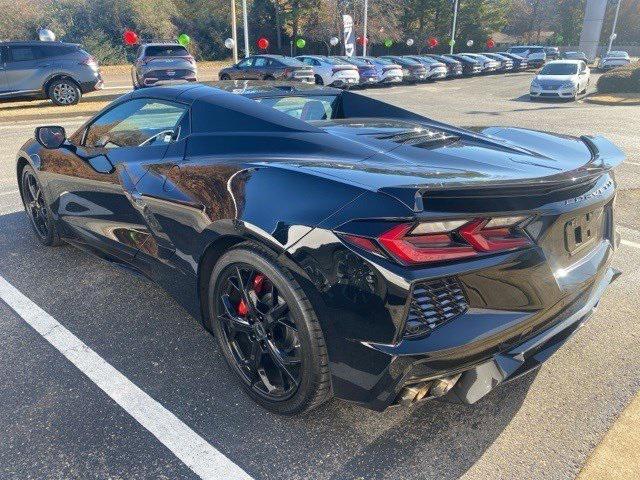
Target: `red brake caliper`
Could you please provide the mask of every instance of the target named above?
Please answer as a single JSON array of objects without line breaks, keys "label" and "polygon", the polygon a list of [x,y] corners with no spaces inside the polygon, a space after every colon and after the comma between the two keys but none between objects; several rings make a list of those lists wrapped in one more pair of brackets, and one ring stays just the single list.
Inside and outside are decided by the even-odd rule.
[{"label": "red brake caliper", "polygon": [[[256,294],[260,294],[264,287],[264,283],[266,278],[263,274],[258,274],[254,277],[253,284],[253,289]],[[238,304],[237,311],[240,316],[246,316],[249,311],[248,307],[244,301],[245,300],[241,300]]]}]

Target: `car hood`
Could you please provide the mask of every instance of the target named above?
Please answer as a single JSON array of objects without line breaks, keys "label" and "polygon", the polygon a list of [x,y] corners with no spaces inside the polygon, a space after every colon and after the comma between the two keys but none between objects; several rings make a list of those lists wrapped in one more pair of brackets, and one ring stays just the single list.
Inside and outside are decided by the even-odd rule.
[{"label": "car hood", "polygon": [[575,138],[516,128],[490,127],[478,132],[459,129],[435,122],[431,124],[379,119],[350,119],[316,122],[315,126],[356,146],[363,158],[348,160],[343,157],[338,161],[313,161],[297,163],[294,167],[372,189],[389,193],[409,203],[419,190],[478,189],[508,186],[526,189],[534,186],[569,183],[596,176],[622,162],[624,156],[613,144],[601,137],[587,137]]}]

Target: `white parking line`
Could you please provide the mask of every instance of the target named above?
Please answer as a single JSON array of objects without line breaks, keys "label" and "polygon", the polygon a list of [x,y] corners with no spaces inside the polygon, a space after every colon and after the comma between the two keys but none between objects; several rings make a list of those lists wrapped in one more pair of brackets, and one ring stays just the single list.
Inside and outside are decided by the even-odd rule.
[{"label": "white parking line", "polygon": [[640,243],[635,242],[624,239],[622,239],[621,242],[622,245],[630,246],[631,247],[640,249]]},{"label": "white parking line", "polygon": [[198,476],[203,479],[252,479],[249,475],[211,445],[168,410],[138,387],[52,317],[0,276],[0,298],[26,322],[102,390],[154,436]]},{"label": "white parking line", "polygon": [[10,191],[0,192],[0,197],[5,196],[14,195],[18,195],[19,193],[19,191],[17,190],[14,190]]}]

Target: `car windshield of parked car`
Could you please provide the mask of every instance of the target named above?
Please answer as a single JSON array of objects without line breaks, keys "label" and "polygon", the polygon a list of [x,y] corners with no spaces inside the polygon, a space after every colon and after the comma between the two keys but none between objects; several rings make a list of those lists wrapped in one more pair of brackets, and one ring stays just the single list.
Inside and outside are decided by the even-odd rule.
[{"label": "car windshield of parked car", "polygon": [[367,67],[371,65],[366,61],[359,58],[353,57],[352,57],[348,59],[349,60],[340,58],[339,59],[351,64],[362,67]]},{"label": "car windshield of parked car", "polygon": [[340,100],[337,95],[313,95],[311,96],[294,96],[274,97],[254,98],[257,102],[275,109],[293,117],[305,121],[317,121],[337,118],[339,104]]},{"label": "car windshield of parked car", "polygon": [[282,56],[284,57],[278,57],[274,60],[281,64],[285,66],[296,67],[304,67],[305,65],[304,63],[299,60],[295,58],[290,57],[286,57]]},{"label": "car windshield of parked car", "polygon": [[546,65],[539,73],[541,75],[574,75],[577,73],[578,65],[569,63],[563,64],[551,64]]},{"label": "car windshield of parked car", "polygon": [[380,58],[370,59],[368,60],[376,62],[380,64],[386,65],[397,64],[391,60],[386,58],[382,58],[378,57]]},{"label": "car windshield of parked car", "polygon": [[146,47],[145,52],[145,56],[156,57],[188,56],[189,54],[188,50],[184,47],[180,45],[168,45],[166,46],[150,46]]},{"label": "car windshield of parked car", "polygon": [[350,63],[346,61],[339,58],[333,57],[328,57],[324,59],[327,62],[333,65],[351,65]]},{"label": "car windshield of parked car", "polygon": [[622,58],[626,59],[630,57],[629,56],[627,52],[619,51],[612,51],[606,56],[609,58]]}]

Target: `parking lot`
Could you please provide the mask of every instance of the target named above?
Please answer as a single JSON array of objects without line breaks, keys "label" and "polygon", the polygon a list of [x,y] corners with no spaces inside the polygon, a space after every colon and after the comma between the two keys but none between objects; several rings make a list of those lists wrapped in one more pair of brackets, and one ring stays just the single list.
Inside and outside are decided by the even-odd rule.
[{"label": "parking lot", "polygon": [[[466,127],[511,125],[572,135],[603,134],[624,150],[628,157],[617,173],[620,190],[616,214],[623,241],[613,265],[625,273],[611,286],[592,319],[540,370],[494,391],[473,407],[437,402],[378,413],[336,400],[304,417],[284,418],[265,412],[247,398],[229,373],[213,337],[154,284],[69,247],[43,248],[32,235],[18,195],[13,164],[16,152],[38,124],[59,124],[73,132],[94,109],[91,100],[62,112],[58,109],[0,103],[0,299],[0,326],[5,338],[0,358],[0,478],[196,478],[208,470],[227,478],[243,475],[264,479],[451,478],[483,479],[514,478],[559,479],[573,478],[640,386],[640,328],[635,307],[640,294],[640,139],[637,133],[640,106],[607,106],[591,104],[585,99],[571,103],[528,101],[528,89],[533,73],[527,72],[367,90],[362,93],[443,121]],[[96,352],[93,363],[72,364],[78,350]],[[100,94],[105,100],[126,90],[125,79]],[[31,325],[53,325],[50,330],[37,332]],[[94,101],[96,108],[106,100]]]}]

